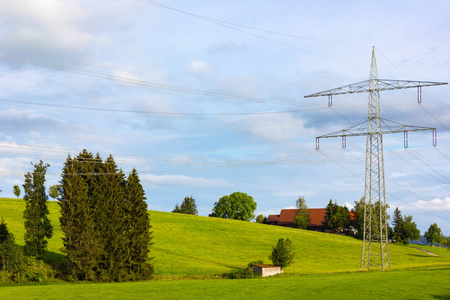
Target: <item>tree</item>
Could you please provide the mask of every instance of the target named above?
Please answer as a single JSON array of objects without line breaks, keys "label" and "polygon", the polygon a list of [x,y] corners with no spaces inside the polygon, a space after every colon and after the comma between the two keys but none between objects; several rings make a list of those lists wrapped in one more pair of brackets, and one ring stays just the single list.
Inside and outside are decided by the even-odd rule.
[{"label": "tree", "polygon": [[13,188],[14,195],[18,198],[19,198],[21,191],[18,185],[14,185]]},{"label": "tree", "polygon": [[293,262],[295,255],[295,253],[293,252],[291,240],[288,237],[285,241],[283,238],[279,238],[276,246],[273,247],[271,255],[269,257],[274,265],[279,266],[283,269],[288,266]]},{"label": "tree", "polygon": [[448,249],[450,252],[450,237],[444,237],[441,242],[442,242],[442,245]]},{"label": "tree", "polygon": [[9,232],[9,231],[3,217],[0,224],[0,270],[8,272],[12,271],[18,263],[18,256],[21,250],[19,248],[15,243],[15,239],[13,234]]},{"label": "tree", "polygon": [[49,193],[48,191],[50,197],[56,200],[59,196],[60,194],[60,190],[61,186],[59,185],[52,185],[51,187],[50,185],[49,191]]},{"label": "tree", "polygon": [[263,215],[261,214],[257,216],[256,219],[256,223],[261,223],[261,224],[265,223],[265,219]]},{"label": "tree", "polygon": [[99,233],[96,229],[96,223],[91,199],[93,186],[93,179],[98,172],[99,161],[95,159],[93,155],[84,150],[77,157],[71,158],[69,154],[64,165],[61,182],[62,191],[61,196],[58,202],[61,208],[60,224],[64,234],[63,241],[63,252],[67,254],[66,271],[66,276],[71,280],[97,280],[98,275],[97,273],[99,257],[103,251],[100,238]]},{"label": "tree", "polygon": [[68,157],[64,166],[61,187],[62,194],[58,200],[61,207],[61,228],[65,235],[63,239],[64,245],[64,250],[67,254],[67,276],[73,280],[116,281],[143,279],[149,278],[153,272],[153,266],[149,263],[148,248],[151,244],[150,227],[145,194],[135,168],[126,179],[123,171],[119,169],[111,155],[103,162],[98,153],[95,157],[84,149],[76,158]]},{"label": "tree", "polygon": [[433,248],[435,244],[440,243],[441,239],[441,230],[437,225],[436,223],[433,223],[425,233],[424,236],[429,243],[430,243]]},{"label": "tree", "polygon": [[305,202],[305,198],[301,196],[296,200],[296,206],[298,210],[297,214],[295,215],[293,223],[295,228],[304,229],[306,229],[308,225],[310,218],[310,213]]},{"label": "tree", "polygon": [[246,221],[249,221],[255,218],[254,211],[256,210],[257,204],[253,199],[253,198],[245,193],[239,192],[235,192],[230,195],[226,195],[220,198],[219,201],[214,203],[214,207],[210,216],[222,218],[234,219]]},{"label": "tree", "polygon": [[176,213],[180,213],[180,208],[178,204],[179,203],[177,203],[173,211],[171,212]]},{"label": "tree", "polygon": [[197,204],[196,206],[195,199],[191,196],[189,197],[185,197],[183,202],[182,202],[181,206],[178,206],[178,202],[176,205],[173,211],[171,212],[179,213],[195,215],[198,215]]},{"label": "tree", "polygon": [[355,201],[355,204],[353,210],[352,208],[353,217],[350,223],[353,228],[357,230],[356,231],[355,237],[359,239],[363,239],[364,225],[364,197],[362,197],[359,201]]},{"label": "tree", "polygon": [[420,238],[420,232],[417,228],[416,223],[412,221],[412,216],[406,216],[402,217],[400,211],[397,206],[394,212],[393,221],[394,228],[393,229],[393,239],[399,243],[408,244],[410,239],[412,240],[416,240]]},{"label": "tree", "polygon": [[48,197],[45,192],[45,177],[49,164],[44,164],[42,160],[37,164],[35,164],[33,174],[29,173],[25,174],[25,183],[23,184],[24,192],[24,199],[26,203],[26,207],[24,214],[25,224],[24,222],[25,231],[24,238],[25,242],[24,253],[28,256],[34,256],[39,259],[42,259],[47,249],[47,239],[51,238],[53,234],[53,228],[48,217],[49,211],[47,205]]},{"label": "tree", "polygon": [[140,182],[136,169],[133,169],[127,180],[126,187],[126,213],[127,217],[126,226],[128,255],[125,261],[126,263],[126,267],[130,269],[134,280],[149,279],[153,273],[153,266],[150,262],[151,260],[148,256],[152,238],[150,233],[151,228],[145,194],[144,190]]},{"label": "tree", "polygon": [[347,207],[338,205],[337,202],[333,203],[331,198],[328,205],[327,205],[324,219],[323,223],[328,230],[336,233],[344,231],[346,229],[348,229],[351,223],[350,214]]},{"label": "tree", "polygon": [[400,211],[397,206],[394,212],[393,219],[392,223],[394,227],[393,230],[394,231],[393,238],[396,242],[402,243],[404,239],[404,226],[403,219]]}]

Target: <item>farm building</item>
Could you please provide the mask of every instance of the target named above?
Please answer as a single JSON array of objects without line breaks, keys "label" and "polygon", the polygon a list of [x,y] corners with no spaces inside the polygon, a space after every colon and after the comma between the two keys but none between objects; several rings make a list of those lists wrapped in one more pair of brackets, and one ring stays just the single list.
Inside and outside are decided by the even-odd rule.
[{"label": "farm building", "polygon": [[283,273],[283,270],[278,266],[266,264],[260,264],[256,265],[253,265],[253,269],[257,274],[261,274],[262,277],[272,276],[274,275]]},{"label": "farm building", "polygon": [[[269,215],[266,221],[267,224],[289,227],[293,227],[294,218],[298,211],[298,209],[282,209],[279,215]],[[323,224],[324,219],[325,215],[326,209],[322,208],[315,208],[307,210],[310,212],[310,219],[308,223],[307,229],[315,231],[324,231],[325,228]]]}]

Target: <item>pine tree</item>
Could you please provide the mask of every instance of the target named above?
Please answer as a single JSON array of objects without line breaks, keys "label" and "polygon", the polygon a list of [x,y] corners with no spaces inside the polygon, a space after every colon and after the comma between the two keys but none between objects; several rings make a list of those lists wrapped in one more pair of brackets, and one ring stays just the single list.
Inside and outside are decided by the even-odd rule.
[{"label": "pine tree", "polygon": [[61,179],[62,192],[59,202],[61,209],[61,216],[60,218],[61,228],[64,233],[63,242],[64,246],[63,250],[67,255],[67,271],[69,279],[76,280],[97,280],[98,261],[103,250],[100,243],[100,237],[95,227],[95,223],[94,214],[89,197],[89,183],[94,175],[92,164],[93,155],[84,151],[78,157],[73,159],[69,156],[66,160]]},{"label": "pine tree", "polygon": [[179,209],[180,214],[181,213],[194,215],[198,215],[197,204],[196,206],[195,200],[192,196],[188,197],[186,196]]},{"label": "pine tree", "polygon": [[24,192],[24,199],[26,203],[26,208],[24,212],[25,225],[25,232],[24,236],[25,244],[24,251],[26,256],[34,256],[39,259],[42,259],[47,249],[47,239],[51,238],[53,233],[53,229],[49,219],[48,218],[49,211],[47,207],[47,203],[48,197],[45,191],[45,175],[49,164],[45,164],[41,161],[34,166],[34,170],[32,174],[29,173],[25,174],[25,183],[23,184]]},{"label": "pine tree", "polygon": [[396,242],[401,243],[403,243],[405,234],[404,229],[404,221],[400,211],[397,206],[394,212],[392,225],[395,227],[393,229],[394,233],[393,238]]},{"label": "pine tree", "polygon": [[131,279],[149,279],[153,273],[153,266],[149,257],[149,246],[152,245],[149,218],[145,194],[136,170],[134,168],[127,178],[126,195],[126,211],[127,221],[126,225],[127,229],[128,254],[126,264],[133,278]]},{"label": "pine tree", "polygon": [[119,281],[149,278],[153,272],[153,268],[148,259],[149,247],[151,241],[149,220],[144,192],[135,169],[126,180],[123,172],[117,166],[111,155],[103,162],[98,153],[95,157],[84,149],[75,159],[67,158],[63,173],[63,178],[61,182],[62,194],[59,200],[61,208],[61,228],[65,234],[64,241],[64,249],[68,257],[67,264],[69,277],[75,280],[110,281]]},{"label": "pine tree", "polygon": [[96,217],[96,227],[102,240],[101,244],[104,250],[100,261],[101,267],[107,273],[102,275],[102,280],[113,281],[121,281],[121,278],[125,276],[124,269],[126,248],[125,223],[126,218],[124,210],[125,208],[125,179],[122,170],[119,170],[112,156],[109,156],[102,166],[102,172],[98,174],[96,184],[92,194],[95,205],[94,209]]}]

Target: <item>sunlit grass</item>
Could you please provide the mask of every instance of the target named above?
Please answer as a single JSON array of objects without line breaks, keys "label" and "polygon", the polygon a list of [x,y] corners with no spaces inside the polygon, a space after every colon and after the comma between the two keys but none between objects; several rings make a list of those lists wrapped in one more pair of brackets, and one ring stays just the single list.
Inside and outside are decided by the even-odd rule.
[{"label": "sunlit grass", "polygon": [[[296,275],[341,272],[357,272],[360,266],[361,242],[351,237],[239,221],[162,212],[150,211],[154,245],[150,247],[155,266],[155,274],[157,278],[199,277],[212,277],[217,274],[228,272],[247,265],[248,262],[260,259],[270,264],[268,257],[278,238],[290,238],[297,254],[295,262],[284,271],[288,275]],[[420,246],[441,256],[437,257],[431,256],[421,251],[404,246],[396,245],[390,245],[391,264],[393,270],[405,268],[450,264],[450,251],[443,249],[426,246]],[[0,199],[0,217],[4,217],[10,230],[15,234],[17,244],[23,245],[23,219],[24,201],[20,199]],[[53,238],[49,241],[47,258],[52,259],[62,259],[62,233],[59,227],[59,205],[55,202],[49,202],[50,216],[51,222],[55,226]]]}]

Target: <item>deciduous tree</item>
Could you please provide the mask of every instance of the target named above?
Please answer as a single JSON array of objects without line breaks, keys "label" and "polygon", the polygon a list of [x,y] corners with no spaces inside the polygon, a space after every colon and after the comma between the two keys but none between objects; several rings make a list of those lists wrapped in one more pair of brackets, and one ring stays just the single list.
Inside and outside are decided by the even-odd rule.
[{"label": "deciduous tree", "polygon": [[295,228],[304,229],[306,229],[308,225],[310,218],[310,213],[306,204],[305,199],[304,197],[300,196],[296,201],[296,206],[298,210],[297,214],[295,215],[293,223]]},{"label": "deciduous tree", "polygon": [[441,230],[437,225],[436,223],[433,223],[425,233],[424,236],[429,243],[430,243],[433,248],[435,244],[440,243],[441,239],[441,234],[442,234]]},{"label": "deciduous tree", "polygon": [[49,211],[47,205],[48,196],[46,195],[45,188],[45,177],[49,164],[44,164],[42,160],[39,163],[34,165],[34,170],[32,174],[28,172],[25,176],[25,183],[23,184],[24,192],[24,199],[26,203],[26,207],[24,214],[25,224],[24,222],[25,231],[24,238],[25,242],[24,253],[28,256],[34,256],[39,259],[42,259],[47,249],[47,240],[51,238],[53,234],[53,228],[48,217]]},{"label": "deciduous tree", "polygon": [[218,217],[221,218],[236,219],[245,221],[249,221],[255,218],[254,211],[256,210],[257,204],[253,199],[253,198],[245,193],[239,192],[235,192],[230,195],[226,195],[220,198],[218,202],[215,202],[214,207],[210,216]]},{"label": "deciduous tree", "polygon": [[263,215],[261,214],[257,216],[256,219],[256,223],[261,223],[261,224],[265,223],[265,219]]},{"label": "deciduous tree", "polygon": [[14,185],[13,188],[13,192],[16,197],[19,198],[21,191],[18,185]]}]

